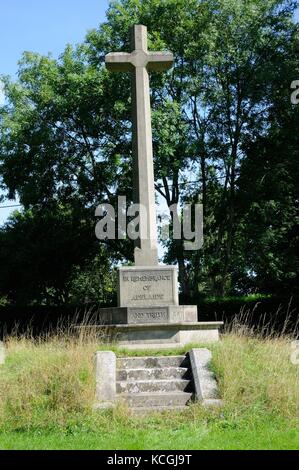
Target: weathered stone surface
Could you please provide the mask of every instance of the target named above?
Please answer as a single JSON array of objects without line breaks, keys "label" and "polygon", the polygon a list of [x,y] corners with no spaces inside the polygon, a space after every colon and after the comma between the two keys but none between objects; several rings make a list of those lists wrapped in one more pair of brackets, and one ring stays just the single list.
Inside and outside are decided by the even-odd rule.
[{"label": "weathered stone surface", "polygon": [[194,344],[203,344],[218,342],[219,340],[219,327],[210,325],[208,328],[200,328],[200,325],[198,328],[190,329],[182,328],[179,332],[179,341],[181,345]]},{"label": "weathered stone surface", "polygon": [[111,341],[113,339],[117,341],[119,345],[134,349],[135,347],[139,349],[160,348],[165,344],[169,347],[182,347],[191,343],[202,344],[219,341],[219,328],[224,324],[221,322],[209,322],[203,323],[181,322],[179,323],[137,324],[129,324],[110,326]]},{"label": "weathered stone surface", "polygon": [[123,346],[128,350],[135,351],[147,349],[156,350],[161,350],[159,351],[166,350],[164,351],[171,349],[175,347],[181,347],[181,345],[177,343],[176,344],[172,343],[162,342],[164,343],[159,342],[156,343],[151,343],[145,348],[144,344],[140,343],[126,344],[121,345]]},{"label": "weathered stone surface", "polygon": [[128,309],[128,324],[149,323],[163,323],[169,321],[169,310],[166,306],[165,308],[161,307],[140,307],[135,309],[131,308]]},{"label": "weathered stone surface", "polygon": [[162,380],[158,379],[154,379],[142,381],[143,380],[125,381],[118,381],[116,387],[117,393],[130,393],[157,392],[161,393],[166,392],[190,391],[190,380],[186,380],[177,378],[179,379],[168,379]]},{"label": "weathered stone surface", "polygon": [[188,322],[193,323],[197,321],[197,306],[157,306],[155,307],[124,307],[120,308],[114,307],[106,309],[101,309],[100,314],[102,324],[110,325],[135,324],[181,323]]},{"label": "weathered stone surface", "polygon": [[132,410],[135,416],[136,415],[144,415],[156,413],[163,413],[167,412],[172,413],[175,411],[176,413],[179,412],[185,412],[187,407],[188,402],[187,404],[183,405],[155,406],[156,407],[148,406],[149,407],[145,406],[139,408],[133,407]]},{"label": "weathered stone surface", "polygon": [[130,369],[128,370],[144,368],[150,369],[159,368],[159,369],[187,367],[187,361],[186,356],[147,356],[145,357],[133,357],[117,358],[117,368],[120,369]]},{"label": "weathered stone surface", "polygon": [[173,266],[141,267],[136,267],[119,268],[118,307],[134,306],[139,307],[164,306],[179,305],[178,292],[178,277],[177,268]]},{"label": "weathered stone surface", "polygon": [[113,352],[107,351],[100,351],[95,354],[96,372],[96,393],[97,407],[103,407],[101,408],[111,407],[115,403],[116,397],[116,356]]},{"label": "weathered stone surface", "polygon": [[209,369],[209,364],[212,358],[211,352],[207,349],[192,349],[189,354],[190,358],[191,366],[194,382],[195,392],[195,396],[197,400],[202,401],[205,406],[213,405],[218,406],[222,403],[219,399],[219,395],[217,383],[214,375]]},{"label": "weathered stone surface", "polygon": [[133,410],[141,413],[144,412],[169,409],[181,409],[185,407],[192,398],[194,390],[190,368],[190,360],[187,354],[183,356],[157,356],[137,357],[117,358],[117,394],[118,400],[122,400],[128,404]]},{"label": "weathered stone surface", "polygon": [[100,325],[105,325],[126,324],[127,322],[128,313],[127,308],[111,307],[112,308],[108,308],[100,309],[100,313],[99,320]]},{"label": "weathered stone surface", "polygon": [[145,210],[145,214],[140,214],[140,238],[135,243],[135,266],[151,266],[158,265],[157,235],[155,201],[152,136],[149,78],[149,70],[160,71],[169,69],[173,63],[173,55],[168,52],[148,52],[147,30],[146,26],[136,25],[132,28],[131,53],[110,53],[105,58],[107,69],[113,72],[132,72],[132,102],[133,130],[134,180],[134,202],[140,204]]},{"label": "weathered stone surface", "polygon": [[223,405],[223,401],[220,399],[205,399],[204,401],[203,399],[202,405],[205,407],[216,407],[214,408],[222,407]]},{"label": "weathered stone surface", "polygon": [[109,53],[105,59],[107,68],[113,72],[132,72],[133,147],[134,202],[139,204],[139,222],[140,236],[135,242],[135,267],[119,268],[118,308],[106,309],[101,310],[101,324],[107,326],[107,338],[131,349],[149,348],[163,348],[184,346],[189,343],[204,343],[218,340],[221,323],[197,323],[197,306],[179,306],[177,268],[173,266],[158,266],[156,216],[154,194],[154,179],[149,76],[148,71],[161,71],[169,69],[173,62],[173,55],[168,52],[148,52],[147,29],[144,25],[135,25],[132,30],[131,53]]},{"label": "weathered stone surface", "polygon": [[117,381],[127,381],[140,380],[144,381],[148,380],[152,380],[179,379],[190,379],[189,369],[182,367],[169,367],[165,368],[151,368],[129,369],[125,369],[127,368],[117,370]]},{"label": "weathered stone surface", "polygon": [[192,393],[180,392],[165,392],[163,393],[148,393],[130,394],[124,395],[120,398],[129,404],[129,406],[133,408],[146,408],[151,407],[153,412],[156,407],[169,407],[186,406],[192,398]]},{"label": "weathered stone surface", "polygon": [[101,352],[97,354],[97,408],[114,406],[116,400],[125,402],[132,410],[137,412],[162,411],[169,409],[183,409],[195,398],[205,406],[221,406],[222,402],[219,398],[217,384],[214,376],[209,369],[209,365],[211,358],[211,352],[206,349],[192,349],[189,354],[182,356],[157,356],[116,358],[114,354],[109,352]]}]

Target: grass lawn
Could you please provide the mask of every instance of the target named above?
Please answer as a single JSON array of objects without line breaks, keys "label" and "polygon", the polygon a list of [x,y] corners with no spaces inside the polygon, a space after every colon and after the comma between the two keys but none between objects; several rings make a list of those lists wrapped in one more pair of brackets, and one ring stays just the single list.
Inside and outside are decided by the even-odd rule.
[{"label": "grass lawn", "polygon": [[[104,348],[93,337],[76,340],[70,337],[58,337],[36,342],[25,338],[10,338],[7,342],[8,356],[5,365],[0,368],[0,450],[76,449],[89,450],[140,450],[249,449],[299,449],[299,367],[292,364],[290,360],[291,347],[289,338],[274,338],[262,339],[243,332],[226,334],[220,343],[209,346],[213,354],[213,362],[211,366],[216,374],[224,406],[220,409],[204,409],[198,404],[193,404],[182,412],[168,412],[143,416],[133,416],[127,408],[119,406],[113,411],[93,411],[95,383],[92,358],[95,351]],[[133,354],[114,347],[118,355]],[[172,350],[168,354],[182,354],[184,350]],[[134,354],[143,355],[153,353],[145,350]],[[167,354],[157,351],[153,354]]]},{"label": "grass lawn", "polygon": [[186,414],[186,423],[176,422],[176,416],[172,415],[167,425],[143,420],[138,423],[119,426],[115,424],[104,429],[100,427],[97,432],[74,430],[69,433],[39,431],[35,432],[12,432],[0,435],[0,450],[7,450],[142,450],[232,450],[238,450],[265,449],[270,450],[281,449],[285,450],[298,449],[299,435],[299,428],[295,429],[289,424],[281,422],[256,423],[256,427],[250,428],[241,425],[234,426],[233,419],[230,423],[226,421],[221,430],[220,420],[216,425],[207,425],[201,422],[195,423],[189,421]]}]

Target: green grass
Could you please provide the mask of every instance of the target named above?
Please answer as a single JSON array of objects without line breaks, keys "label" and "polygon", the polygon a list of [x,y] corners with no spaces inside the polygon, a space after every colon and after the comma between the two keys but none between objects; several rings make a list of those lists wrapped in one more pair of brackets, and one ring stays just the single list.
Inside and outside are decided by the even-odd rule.
[{"label": "green grass", "polygon": [[127,419],[122,421],[113,419],[113,416],[105,414],[93,424],[98,430],[93,430],[83,424],[71,427],[64,431],[44,431],[16,432],[4,433],[0,435],[0,449],[5,450],[49,450],[53,449],[64,450],[154,450],[194,450],[199,449],[206,450],[213,449],[217,450],[282,449],[298,449],[299,431],[292,422],[287,422],[270,416],[250,419],[250,423],[236,420],[231,416],[217,415],[212,422],[201,419],[196,420],[191,411],[181,413],[165,413],[158,418]]},{"label": "green grass", "polygon": [[[10,338],[7,342],[8,355],[5,365],[0,368],[0,449],[5,450],[53,449],[130,450],[254,449],[299,449],[299,368],[290,362],[290,339],[270,337],[262,339],[254,336],[244,328],[237,331],[224,335],[221,342],[209,346],[213,354],[211,367],[216,374],[224,406],[220,409],[205,409],[198,404],[192,404],[183,412],[153,413],[142,417],[133,415],[122,405],[111,411],[93,411],[95,387],[93,364],[93,355],[96,350],[107,349],[107,345],[99,345],[97,337],[74,338],[61,336],[38,342],[23,338]],[[110,347],[120,356],[135,355],[181,355],[190,349],[191,345],[182,349],[155,351],[130,351],[119,348],[115,345]]]}]

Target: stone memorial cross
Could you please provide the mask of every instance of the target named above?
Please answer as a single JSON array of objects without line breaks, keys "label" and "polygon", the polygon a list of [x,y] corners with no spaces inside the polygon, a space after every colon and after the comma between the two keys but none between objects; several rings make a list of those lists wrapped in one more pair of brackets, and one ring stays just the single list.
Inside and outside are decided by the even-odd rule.
[{"label": "stone memorial cross", "polygon": [[140,237],[136,244],[134,256],[136,266],[153,266],[158,265],[157,234],[156,219],[154,177],[152,135],[149,78],[149,71],[159,72],[171,68],[173,61],[173,54],[169,52],[149,52],[147,41],[147,27],[142,25],[135,25],[132,29],[132,53],[110,53],[106,55],[105,60],[108,70],[115,72],[132,72],[132,99],[133,131],[134,185],[134,202],[139,204],[146,212],[140,211],[140,222],[139,227]]}]

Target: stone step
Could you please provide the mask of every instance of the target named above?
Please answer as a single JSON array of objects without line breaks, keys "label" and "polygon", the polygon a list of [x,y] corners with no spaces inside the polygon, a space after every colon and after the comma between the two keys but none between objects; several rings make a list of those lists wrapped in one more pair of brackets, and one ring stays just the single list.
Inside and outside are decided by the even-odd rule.
[{"label": "stone step", "polygon": [[138,408],[163,407],[181,407],[186,406],[193,396],[193,393],[180,392],[170,393],[164,392],[162,393],[136,393],[123,394],[119,395],[119,399],[123,400],[132,408]]},{"label": "stone step", "polygon": [[180,343],[173,341],[172,342],[166,343],[162,342],[152,343],[134,343],[122,342],[121,346],[128,350],[136,351],[137,350],[146,350],[144,349],[151,350],[167,350],[175,348],[180,349],[182,349],[185,345],[184,343]]},{"label": "stone step", "polygon": [[141,415],[158,412],[156,413],[170,412],[168,411],[175,412],[183,412],[187,410],[188,409],[187,405],[179,405],[175,406],[154,406],[148,407],[130,408],[131,411],[135,414]]},{"label": "stone step", "polygon": [[144,357],[135,357],[117,358],[117,369],[131,369],[154,368],[180,367],[189,367],[189,359],[185,356],[148,356]]},{"label": "stone step", "polygon": [[116,391],[118,394],[127,393],[132,393],[155,392],[162,393],[166,392],[187,391],[191,391],[191,384],[189,380],[180,379],[176,380],[170,379],[172,380],[148,380],[144,381],[140,380],[128,381],[120,381],[116,382]]},{"label": "stone step", "polygon": [[190,379],[191,374],[188,368],[178,367],[168,367],[166,368],[152,368],[130,369],[118,369],[116,375],[117,381],[136,380],[153,380],[160,379],[158,380],[175,379]]}]

